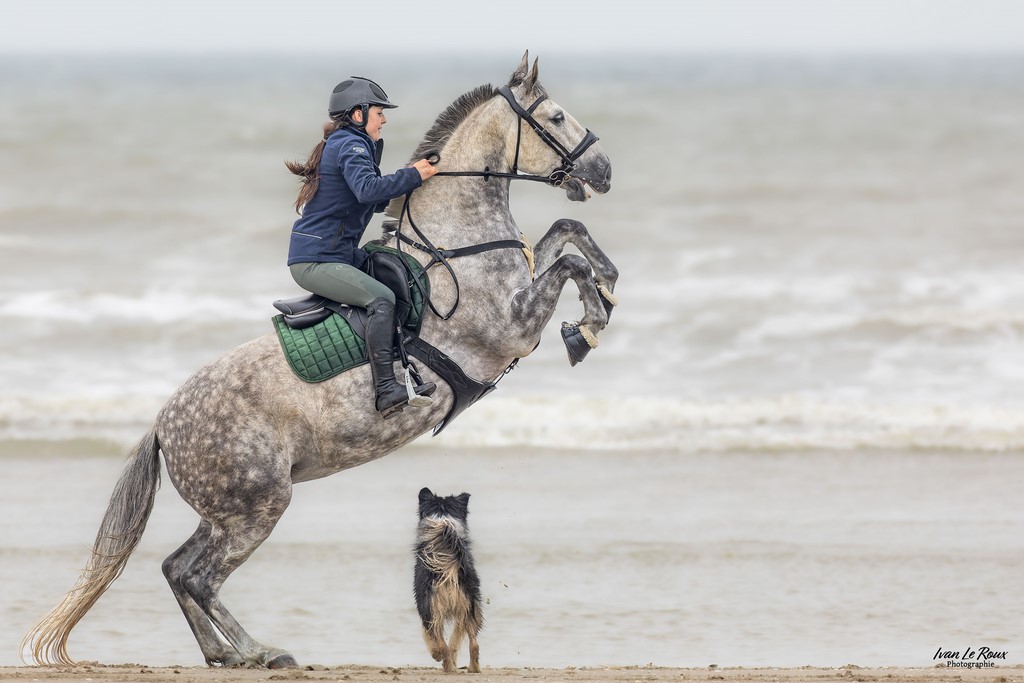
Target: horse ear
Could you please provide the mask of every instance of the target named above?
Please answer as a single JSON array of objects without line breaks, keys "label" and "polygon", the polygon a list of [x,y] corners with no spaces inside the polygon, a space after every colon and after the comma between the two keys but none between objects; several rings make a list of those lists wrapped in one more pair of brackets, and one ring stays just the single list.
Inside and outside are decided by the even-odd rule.
[{"label": "horse ear", "polygon": [[526,79],[525,86],[527,91],[532,90],[537,85],[539,74],[539,58],[535,58],[532,69]]},{"label": "horse ear", "polygon": [[528,78],[529,60],[529,51],[526,50],[519,65],[513,73],[510,78],[508,85],[511,88],[521,84]]}]

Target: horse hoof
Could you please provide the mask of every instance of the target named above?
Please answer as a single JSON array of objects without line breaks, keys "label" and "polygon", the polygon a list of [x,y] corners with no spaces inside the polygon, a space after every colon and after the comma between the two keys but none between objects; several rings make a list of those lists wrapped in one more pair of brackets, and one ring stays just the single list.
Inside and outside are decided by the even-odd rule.
[{"label": "horse hoof", "polygon": [[209,659],[207,659],[207,665],[210,667],[220,667],[227,668],[242,667],[246,665],[246,660],[236,653],[231,653]]},{"label": "horse hoof", "polygon": [[597,347],[597,341],[589,330],[577,324],[563,323],[561,330],[563,341],[566,347],[570,365],[574,366],[578,363],[583,361],[591,349]]},{"label": "horse hoof", "polygon": [[286,652],[282,652],[268,659],[265,665],[268,669],[276,669],[297,668],[298,666],[297,662],[292,655]]}]

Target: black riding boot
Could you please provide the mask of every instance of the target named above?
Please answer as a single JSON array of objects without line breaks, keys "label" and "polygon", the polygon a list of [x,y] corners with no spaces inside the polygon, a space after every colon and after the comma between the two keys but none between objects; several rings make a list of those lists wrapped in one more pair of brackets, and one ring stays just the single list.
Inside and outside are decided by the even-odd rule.
[{"label": "black riding boot", "polygon": [[[395,327],[394,306],[387,299],[379,298],[373,301],[368,308],[368,315],[365,336],[376,395],[375,408],[386,418],[401,411],[410,398],[407,388],[396,380],[393,367],[393,344]],[[428,382],[414,388],[417,396],[429,396],[436,388],[436,384]]]}]

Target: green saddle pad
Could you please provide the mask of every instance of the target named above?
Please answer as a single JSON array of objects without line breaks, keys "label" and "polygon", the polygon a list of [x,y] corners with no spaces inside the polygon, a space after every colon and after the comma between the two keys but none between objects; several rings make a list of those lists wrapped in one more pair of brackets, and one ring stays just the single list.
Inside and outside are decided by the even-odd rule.
[{"label": "green saddle pad", "polygon": [[[312,383],[324,381],[369,361],[365,341],[357,335],[346,318],[337,313],[318,323],[303,329],[293,329],[286,324],[283,315],[274,316],[272,320],[283,350],[290,366],[300,379]],[[409,277],[413,310],[405,327],[417,333],[422,321],[425,298]],[[367,244],[364,248],[367,252],[380,251],[398,254],[396,250],[376,244]],[[402,253],[403,258],[417,274],[422,271],[422,266],[409,255]],[[424,276],[423,281],[429,287],[429,281]]]},{"label": "green saddle pad", "polygon": [[300,379],[312,383],[324,381],[354,367],[369,362],[364,340],[356,335],[348,321],[340,315],[334,314],[320,323],[303,329],[292,329],[285,323],[283,315],[274,316],[273,322],[289,365]]}]

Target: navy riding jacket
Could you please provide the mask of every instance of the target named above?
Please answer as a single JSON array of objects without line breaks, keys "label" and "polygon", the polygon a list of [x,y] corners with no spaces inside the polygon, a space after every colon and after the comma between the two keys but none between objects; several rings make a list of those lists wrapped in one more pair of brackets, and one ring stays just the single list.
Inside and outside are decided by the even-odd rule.
[{"label": "navy riding jacket", "polygon": [[416,168],[407,167],[387,176],[381,176],[376,144],[361,130],[346,126],[331,134],[325,144],[319,169],[320,181],[315,195],[303,208],[301,217],[293,224],[287,264],[316,262],[345,263],[361,268],[368,255],[357,247],[373,213],[383,211],[390,200],[408,193],[423,183]]}]

